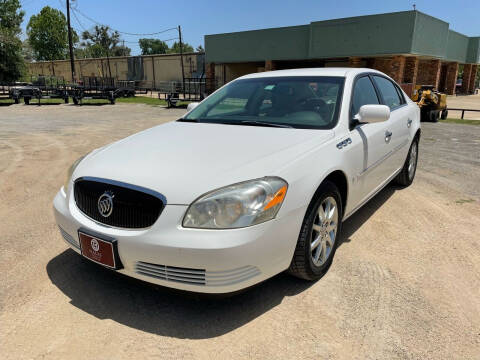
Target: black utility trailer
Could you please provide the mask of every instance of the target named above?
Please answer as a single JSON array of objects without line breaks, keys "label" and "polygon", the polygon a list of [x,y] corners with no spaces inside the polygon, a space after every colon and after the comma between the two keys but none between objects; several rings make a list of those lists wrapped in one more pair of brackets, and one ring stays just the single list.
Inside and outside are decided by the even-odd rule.
[{"label": "black utility trailer", "polygon": [[13,100],[15,104],[18,104],[23,96],[23,92],[22,90],[29,85],[28,83],[18,82],[17,82],[12,85],[13,84],[0,84],[0,99],[9,99]]},{"label": "black utility trailer", "polygon": [[123,80],[117,80],[116,85],[117,85],[117,89],[115,91],[115,96],[116,98],[125,97],[134,97],[136,94],[136,90],[135,81]]},{"label": "black utility trailer", "polygon": [[0,100],[4,100],[12,98],[11,97],[10,90],[10,86],[5,84],[0,84]]},{"label": "black utility trailer", "polygon": [[46,76],[32,76],[32,80],[31,85],[24,86],[19,89],[21,97],[23,97],[25,104],[29,104],[32,99],[38,100],[38,105],[40,105],[42,99],[59,99],[64,101],[64,103],[69,103],[69,96],[65,82],[64,77]]},{"label": "black utility trailer", "polygon": [[178,102],[198,102],[203,100],[207,95],[207,82],[205,78],[186,78],[185,81],[179,81],[161,82],[158,87],[158,98],[166,100],[168,108],[172,107],[176,107]]},{"label": "black utility trailer", "polygon": [[118,92],[118,88],[116,85],[114,78],[106,77],[82,77],[80,83],[76,85],[73,91],[73,101],[76,105],[81,104],[83,100],[94,99],[101,99],[110,101],[111,104],[115,104],[116,95]]}]

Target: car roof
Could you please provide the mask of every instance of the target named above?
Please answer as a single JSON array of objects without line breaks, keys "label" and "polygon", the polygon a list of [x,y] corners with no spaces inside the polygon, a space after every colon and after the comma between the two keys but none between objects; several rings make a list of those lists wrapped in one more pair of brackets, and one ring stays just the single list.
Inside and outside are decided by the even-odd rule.
[{"label": "car roof", "polygon": [[355,76],[361,73],[370,72],[382,73],[376,70],[367,68],[358,68],[336,67],[332,67],[328,68],[304,68],[296,69],[280,70],[264,72],[254,73],[243,76],[238,79],[260,78],[273,77],[280,77],[303,76],[336,76],[340,77]]}]

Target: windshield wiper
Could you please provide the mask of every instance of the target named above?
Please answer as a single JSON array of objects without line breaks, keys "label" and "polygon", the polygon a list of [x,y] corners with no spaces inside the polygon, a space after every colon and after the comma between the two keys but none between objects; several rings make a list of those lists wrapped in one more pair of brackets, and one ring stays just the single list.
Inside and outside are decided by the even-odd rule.
[{"label": "windshield wiper", "polygon": [[266,122],[251,120],[244,120],[239,122],[241,123],[241,124],[257,126],[273,127],[286,128],[293,128],[293,126],[285,124],[281,124],[275,123]]},{"label": "windshield wiper", "polygon": [[189,119],[181,118],[176,121],[181,122],[195,122],[193,123],[200,122],[196,119]]}]

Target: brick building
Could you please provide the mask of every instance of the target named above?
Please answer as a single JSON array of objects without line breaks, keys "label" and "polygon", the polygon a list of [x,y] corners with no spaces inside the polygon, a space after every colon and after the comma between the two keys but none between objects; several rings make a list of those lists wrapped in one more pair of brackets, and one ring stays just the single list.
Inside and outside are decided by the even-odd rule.
[{"label": "brick building", "polygon": [[415,84],[432,85],[448,94],[455,94],[459,66],[463,64],[462,93],[473,93],[477,67],[480,62],[480,37],[469,37],[451,30],[446,22],[417,11],[400,12],[338,19],[315,22],[305,25],[212,35],[205,36],[206,59],[206,78],[215,79],[217,84],[221,84],[248,73],[278,69],[340,66],[373,68],[386,73],[394,79],[410,94]]}]

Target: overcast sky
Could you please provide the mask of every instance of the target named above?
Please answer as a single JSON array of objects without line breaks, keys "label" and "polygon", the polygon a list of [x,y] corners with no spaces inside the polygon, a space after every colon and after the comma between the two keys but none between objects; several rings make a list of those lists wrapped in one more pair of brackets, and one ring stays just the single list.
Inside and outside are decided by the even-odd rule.
[{"label": "overcast sky", "polygon": [[[357,1],[333,0],[242,0],[238,1],[220,0],[175,1],[151,0],[74,0],[72,6],[78,10],[72,18],[72,25],[80,34],[82,27],[89,29],[95,24],[84,16],[123,32],[134,33],[154,33],[181,25],[184,40],[193,46],[204,45],[204,34],[210,34],[284,26],[307,24],[313,21],[370,14],[410,10],[415,2],[418,10],[450,23],[450,28],[469,36],[480,36],[480,0],[419,0],[415,1],[393,0],[361,0]],[[46,5],[65,11],[65,0],[21,0],[25,13],[24,30],[31,15],[36,14]],[[121,35],[134,54],[139,54],[138,40],[139,36]],[[159,35],[146,37],[154,37],[165,40],[177,37],[176,31],[167,31]]]}]

